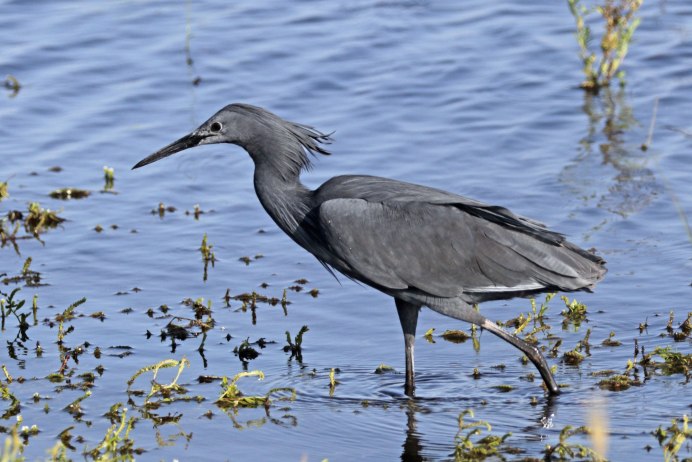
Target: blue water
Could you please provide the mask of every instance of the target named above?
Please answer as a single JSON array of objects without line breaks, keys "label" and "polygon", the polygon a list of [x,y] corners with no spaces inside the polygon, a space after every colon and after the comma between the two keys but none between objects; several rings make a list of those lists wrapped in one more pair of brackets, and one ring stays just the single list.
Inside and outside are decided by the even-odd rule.
[{"label": "blue water", "polygon": [[[459,413],[470,407],[499,434],[511,432],[510,444],[537,458],[565,425],[585,425],[591,407],[603,407],[608,417],[609,459],[661,460],[661,451],[650,431],[691,410],[689,386],[681,375],[651,377],[643,386],[620,392],[600,391],[591,372],[607,369],[624,370],[637,341],[649,351],[666,345],[689,355],[692,343],[663,336],[670,309],[680,324],[690,308],[692,240],[683,218],[692,212],[689,154],[692,150],[689,110],[692,100],[692,5],[684,1],[646,2],[626,61],[627,87],[590,97],[577,87],[582,78],[572,18],[565,2],[440,2],[405,0],[323,2],[0,2],[0,77],[11,73],[22,84],[18,94],[0,88],[0,181],[8,181],[10,198],[0,202],[0,216],[36,200],[68,220],[38,240],[19,241],[21,256],[8,247],[0,249],[0,273],[17,274],[29,255],[47,286],[22,288],[23,298],[39,297],[39,323],[28,331],[27,351],[0,350],[0,362],[27,382],[8,385],[21,402],[24,423],[41,428],[24,450],[29,460],[44,456],[65,427],[84,438],[73,457],[98,443],[111,423],[102,416],[113,403],[124,402],[139,420],[131,435],[147,460],[391,460],[400,458],[442,460],[452,457]],[[470,343],[427,342],[420,335],[434,326],[436,333],[468,326],[423,310],[416,352],[419,397],[413,402],[403,397],[403,341],[391,299],[345,279],[334,280],[314,259],[280,232],[259,205],[252,187],[252,161],[239,147],[219,145],[199,148],[132,172],[131,165],[192,129],[230,102],[247,102],[334,134],[333,156],[319,158],[303,182],[312,187],[339,173],[367,173],[435,186],[502,206],[544,222],[584,247],[595,247],[608,261],[609,274],[593,294],[576,294],[589,308],[589,323],[577,331],[560,329],[562,301],[553,299],[548,320],[568,351],[592,328],[592,354],[577,368],[550,357],[558,382],[570,385],[558,399],[547,401],[538,383],[519,379],[535,369],[521,364],[517,350],[483,333],[478,354]],[[198,375],[233,376],[244,368],[232,351],[244,338],[273,340],[247,368],[263,370],[266,380],[240,379],[243,392],[264,394],[272,387],[295,387],[298,400],[272,406],[270,420],[263,410],[240,410],[234,418],[249,429],[239,430],[214,404],[219,384],[198,384]],[[178,423],[157,427],[127,400],[127,381],[139,368],[169,358],[191,361],[180,380],[192,395],[202,395],[207,401],[172,404],[159,412],[183,414]],[[72,348],[88,341],[92,348],[71,366],[79,374],[103,365],[79,422],[62,409],[84,392],[60,391],[44,377],[60,368],[56,327],[45,323],[81,297],[89,299],[77,313],[105,312],[106,320],[78,317],[65,343]],[[217,325],[208,335],[202,360],[198,338],[172,344],[156,337],[169,321],[157,308],[166,303],[174,316],[193,316],[180,302],[187,297],[211,300]],[[309,281],[301,293],[288,291],[287,317],[279,306],[258,306],[255,325],[237,300],[224,309],[223,294],[257,291],[277,298],[300,277]],[[484,314],[504,321],[530,309],[527,299],[483,305]],[[287,329],[293,335],[306,324],[302,366],[281,350]],[[51,200],[48,192],[67,186],[94,191],[87,200]],[[205,232],[218,260],[204,281],[199,247]],[[115,194],[103,192],[103,166],[115,168]],[[338,384],[330,397],[329,369],[339,367]],[[164,439],[179,432],[193,435],[164,446],[156,432]],[[657,107],[651,148],[641,150]],[[612,330],[623,347],[599,346]],[[382,362],[398,369],[398,374],[373,374]],[[152,212],[160,202],[178,209],[162,216]],[[187,214],[197,203],[204,212],[198,220]],[[17,331],[11,322],[2,335],[11,341]],[[133,348],[127,357],[115,356],[123,344]],[[553,427],[544,429],[540,418],[552,415]],[[515,387],[507,394],[493,388],[501,383]],[[45,349],[40,359],[32,349],[38,340]],[[264,255],[246,266],[239,257]],[[637,327],[648,319],[649,329],[641,335]],[[33,393],[52,398],[34,404]],[[475,367],[484,375],[479,381],[470,376]],[[148,389],[148,378],[139,378],[138,387]],[[604,130],[609,116],[617,128]],[[94,344],[106,354],[94,357]],[[318,288],[316,299],[305,292]]]}]

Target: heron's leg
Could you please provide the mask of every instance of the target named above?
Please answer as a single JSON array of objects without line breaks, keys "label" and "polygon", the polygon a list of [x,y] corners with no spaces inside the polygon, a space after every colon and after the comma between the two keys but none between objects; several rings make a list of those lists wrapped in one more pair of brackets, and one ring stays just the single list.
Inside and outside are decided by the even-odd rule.
[{"label": "heron's leg", "polygon": [[451,304],[439,305],[434,304],[428,305],[431,309],[447,316],[475,324],[487,330],[518,348],[525,354],[538,370],[542,377],[548,390],[552,394],[558,394],[559,390],[548,365],[540,350],[534,346],[519,338],[505,331],[496,324],[486,318],[468,304],[462,303],[456,305]]},{"label": "heron's leg", "polygon": [[404,335],[405,345],[406,372],[405,389],[405,394],[412,397],[415,391],[414,362],[414,347],[417,322],[420,306],[403,301],[395,297],[395,302]]},{"label": "heron's leg", "polygon": [[505,331],[492,321],[485,319],[481,326],[497,336],[505,340],[522,351],[538,370],[541,375],[548,390],[552,394],[558,394],[559,390],[548,365],[543,355],[537,347],[528,343],[520,338]]}]

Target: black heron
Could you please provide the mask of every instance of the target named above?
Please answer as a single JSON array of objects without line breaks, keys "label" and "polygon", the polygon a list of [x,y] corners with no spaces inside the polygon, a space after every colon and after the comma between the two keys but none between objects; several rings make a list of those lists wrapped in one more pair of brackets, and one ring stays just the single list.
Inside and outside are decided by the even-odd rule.
[{"label": "black heron", "polygon": [[329,136],[309,126],[287,121],[264,109],[246,104],[232,104],[223,108],[194,131],[142,160],[132,168],[138,168],[194,146],[221,143],[235,144],[246,150],[254,162],[254,188],[261,204],[278,226],[298,244],[316,257],[329,272],[337,271],[393,297],[404,334],[406,367],[405,394],[414,395],[414,340],[419,310],[424,305],[442,314],[480,326],[520,349],[538,369],[550,393],[558,393],[559,389],[539,348],[507,332],[480,314],[474,305],[486,301],[528,296],[544,292],[591,290],[606,273],[603,259],[565,240],[564,236],[533,220],[517,215],[502,207],[490,205],[442,190],[380,177],[361,175],[348,175],[331,178],[313,192],[300,182],[300,173],[311,165],[309,154],[330,154],[321,145],[330,141]]}]

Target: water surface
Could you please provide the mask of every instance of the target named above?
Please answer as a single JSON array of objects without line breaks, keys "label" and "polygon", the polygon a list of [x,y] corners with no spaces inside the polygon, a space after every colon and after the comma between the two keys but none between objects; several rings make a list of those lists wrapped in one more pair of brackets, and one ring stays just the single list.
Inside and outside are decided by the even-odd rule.
[{"label": "water surface", "polygon": [[[540,457],[546,444],[556,444],[561,428],[587,424],[590,408],[603,407],[608,417],[609,459],[662,460],[652,430],[691,410],[689,386],[680,375],[650,377],[642,386],[619,392],[601,391],[591,373],[609,368],[623,372],[637,342],[649,351],[664,345],[689,355],[690,339],[675,343],[664,329],[672,309],[678,326],[689,310],[692,246],[682,218],[692,209],[689,163],[692,135],[689,119],[692,6],[685,1],[647,2],[626,62],[627,86],[590,97],[577,87],[581,74],[572,18],[564,2],[434,2],[412,1],[275,2],[0,2],[0,73],[14,75],[23,86],[15,96],[8,90],[0,94],[1,181],[9,181],[10,198],[0,202],[1,215],[37,200],[68,220],[38,240],[21,240],[19,256],[8,246],[0,250],[0,273],[16,275],[29,255],[45,286],[22,288],[21,297],[38,296],[38,324],[30,328],[23,348],[12,342],[17,330],[12,320],[1,335],[10,342],[0,355],[11,374],[28,380],[8,385],[20,401],[25,424],[40,426],[24,453],[30,460],[43,457],[64,428],[83,438],[72,457],[98,444],[111,422],[102,415],[120,401],[139,419],[131,435],[147,460],[394,460],[446,460],[452,456],[459,412],[470,408],[526,456]],[[205,146],[133,172],[132,164],[192,129],[231,101],[252,103],[334,135],[333,156],[320,158],[304,180],[312,188],[341,173],[369,173],[430,185],[500,205],[549,224],[583,247],[596,247],[608,261],[609,273],[595,293],[575,295],[588,306],[588,323],[562,330],[561,300],[553,299],[547,321],[563,342],[558,357],[549,360],[565,393],[549,401],[538,384],[521,378],[536,372],[512,347],[484,333],[477,353],[471,343],[427,342],[421,334],[470,327],[424,310],[419,321],[417,347],[418,399],[403,396],[403,341],[391,299],[343,278],[338,281],[278,230],[258,204],[252,186],[252,162],[237,146]],[[204,402],[178,402],[158,412],[182,416],[177,422],[156,426],[127,395],[127,379],[147,364],[186,357],[191,363],[179,380]],[[244,340],[272,340],[247,367],[264,371],[266,380],[241,379],[243,392],[264,394],[272,387],[295,387],[296,402],[274,404],[268,418],[263,409],[239,410],[235,423],[214,405],[219,383],[199,384],[198,375],[233,376],[244,368],[232,351]],[[56,326],[47,322],[83,296],[88,299],[77,313],[105,312],[106,320],[78,317],[65,345],[92,345],[69,369],[80,374],[104,365],[78,420],[62,409],[84,391],[59,389],[45,377],[61,368]],[[174,342],[157,336],[173,316],[192,317],[192,311],[179,302],[186,298],[211,300],[216,327],[208,333],[203,356],[199,354],[200,338]],[[287,316],[280,306],[258,305],[256,320],[234,300],[226,309],[222,296],[255,291],[278,298],[299,279],[307,279],[302,292],[288,291]],[[482,311],[491,319],[507,320],[531,309],[527,299],[485,304]],[[559,357],[583,338],[590,327],[592,352],[580,366],[565,365]],[[305,324],[311,329],[304,337],[302,364],[282,351],[287,330],[293,335]],[[94,191],[87,200],[51,200],[50,190],[76,186]],[[199,247],[205,232],[218,260],[204,281]],[[115,168],[115,193],[103,193],[103,165]],[[656,100],[659,106],[650,149],[642,152]],[[599,346],[612,330],[622,347]],[[329,371],[338,367],[338,385],[330,396]],[[379,364],[393,365],[398,374],[374,374]],[[177,209],[162,216],[154,212],[160,202]],[[190,213],[197,203],[204,212],[197,220]],[[44,347],[41,358],[33,351],[37,341]],[[238,258],[259,256],[247,265]],[[149,375],[137,384],[147,389]],[[496,385],[512,385],[505,394]],[[34,392],[47,398],[34,403]],[[552,427],[541,422],[552,415]],[[170,306],[166,316],[157,307]]]}]

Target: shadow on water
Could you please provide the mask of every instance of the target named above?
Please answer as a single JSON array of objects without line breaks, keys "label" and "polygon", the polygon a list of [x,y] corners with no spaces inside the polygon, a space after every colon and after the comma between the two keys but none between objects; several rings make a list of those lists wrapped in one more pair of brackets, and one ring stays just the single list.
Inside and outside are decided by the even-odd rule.
[{"label": "shadow on water", "polygon": [[[626,132],[641,125],[634,116],[623,87],[616,90],[604,88],[601,93],[595,95],[585,91],[582,109],[588,120],[587,134],[580,140],[579,154],[572,163],[564,168],[559,179],[573,190],[575,196],[581,199],[586,205],[591,204],[610,213],[624,218],[642,211],[649,206],[662,189],[649,165],[651,160],[640,143],[627,142]],[[610,220],[606,219],[596,227],[602,226]]]},{"label": "shadow on water", "polygon": [[406,405],[406,414],[407,418],[406,437],[403,446],[403,451],[401,455],[401,460],[405,462],[417,462],[425,460],[422,455],[423,449],[424,449],[421,440],[421,436],[417,429],[416,412],[421,410],[414,399],[410,399]]}]

